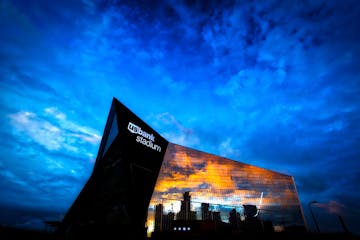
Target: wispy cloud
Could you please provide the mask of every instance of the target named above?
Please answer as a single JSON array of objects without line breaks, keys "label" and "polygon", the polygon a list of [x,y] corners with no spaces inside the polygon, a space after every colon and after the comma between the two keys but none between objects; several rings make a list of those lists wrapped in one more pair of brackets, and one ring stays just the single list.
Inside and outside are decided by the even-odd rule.
[{"label": "wispy cloud", "polygon": [[60,143],[64,141],[61,138],[61,133],[59,128],[46,121],[41,121],[33,112],[20,112],[13,114],[7,116],[10,118],[12,124],[19,133],[23,133],[26,135],[23,137],[30,137],[36,142],[44,146],[49,150],[58,150],[62,147]]},{"label": "wispy cloud", "polygon": [[195,133],[194,133],[192,129],[187,128],[181,123],[172,115],[168,112],[165,112],[152,117],[155,119],[155,125],[162,128],[163,130],[163,136],[169,141],[177,144],[189,146],[193,146],[198,144],[199,140]]},{"label": "wispy cloud", "polygon": [[[233,141],[231,138],[227,138],[227,139],[220,143],[218,151],[221,157],[222,156],[235,157],[239,157],[240,155],[240,150],[236,148],[232,142]],[[237,160],[241,161],[241,159],[239,159]]]},{"label": "wispy cloud", "polygon": [[41,114],[40,116],[32,112],[23,111],[7,115],[16,132],[17,135],[25,135],[22,137],[29,137],[34,141],[51,151],[56,151],[65,150],[65,151],[78,153],[80,150],[78,146],[85,143],[93,145],[96,145],[100,142],[101,138],[97,131],[77,124],[66,119],[66,115],[55,108],[46,108]]},{"label": "wispy cloud", "polygon": [[327,203],[317,203],[313,205],[317,205],[316,206],[324,209],[330,213],[338,215],[342,215],[343,213],[344,205],[336,201],[332,200]]},{"label": "wispy cloud", "polygon": [[[2,178],[0,185],[4,186],[4,191],[2,191],[2,202],[9,205],[17,205],[25,207],[37,207],[41,209],[52,208],[58,211],[64,211],[71,203],[89,176],[95,161],[96,153],[101,137],[97,130],[78,124],[77,121],[70,120],[65,113],[54,107],[48,107],[37,112],[27,111],[21,111],[8,114],[6,120],[5,124],[10,127],[8,140],[12,140],[11,149],[3,143],[0,147],[5,150],[7,155],[0,160],[0,174]],[[16,159],[11,161],[14,155],[17,155]],[[16,168],[10,167],[16,164]],[[25,198],[32,201],[24,201]],[[62,204],[58,204],[60,200]],[[18,152],[11,152],[15,150]]]}]

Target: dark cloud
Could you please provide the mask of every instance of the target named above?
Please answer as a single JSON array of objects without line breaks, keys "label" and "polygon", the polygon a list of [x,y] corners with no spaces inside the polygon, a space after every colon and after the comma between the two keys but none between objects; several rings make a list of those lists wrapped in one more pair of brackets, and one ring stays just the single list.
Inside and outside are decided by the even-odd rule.
[{"label": "dark cloud", "polygon": [[303,176],[300,176],[296,178],[297,185],[300,192],[304,194],[314,194],[314,195],[325,191],[331,187],[331,180],[326,178],[324,180],[324,175],[317,172],[313,172],[313,173],[304,174]]},{"label": "dark cloud", "polygon": [[205,183],[203,183],[197,186],[199,189],[210,189],[212,187],[211,184]]},{"label": "dark cloud", "polygon": [[195,173],[195,172],[194,168],[193,168],[189,166],[190,167],[185,167],[173,166],[172,169],[173,172],[176,173],[180,173],[185,176],[189,176]]},{"label": "dark cloud", "polygon": [[[36,160],[32,160],[31,163],[25,164],[18,164],[17,168],[11,167],[10,163],[4,163],[0,168],[0,174],[2,177],[0,184],[3,190],[1,193],[2,203],[38,208],[50,208],[65,211],[74,199],[69,199],[67,195],[73,195],[78,193],[88,177],[91,171],[90,167],[87,171],[82,167],[77,169],[76,166],[72,166],[68,163],[71,167],[82,174],[75,174],[70,172],[70,169],[65,169],[60,167],[55,168],[45,159],[41,159],[43,164],[39,164]],[[17,159],[24,161],[29,161],[26,156],[22,157],[18,154]],[[53,161],[56,165],[60,164],[65,165],[66,161],[61,162],[57,158],[57,162]],[[36,171],[31,165],[36,164],[37,168]],[[62,204],[58,204],[59,200]]]},{"label": "dark cloud", "polygon": [[181,191],[182,189],[175,187],[171,188],[169,188],[168,193],[177,193]]},{"label": "dark cloud", "polygon": [[[47,94],[54,95],[52,96],[57,96],[58,94],[55,89],[54,89],[45,82],[39,79],[33,77],[26,73],[24,73],[15,66],[13,66],[6,69],[2,69],[4,78],[2,83],[4,84],[3,87],[13,89],[13,91],[18,91],[20,95],[24,89],[30,89],[34,90],[37,94],[44,92]],[[35,93],[33,97],[36,97]]]},{"label": "dark cloud", "polygon": [[0,209],[2,213],[0,216],[0,222],[6,222],[5,226],[9,226],[18,228],[22,228],[42,230],[46,227],[44,221],[60,221],[63,215],[63,212],[56,211],[49,209],[43,210],[38,208],[34,208],[28,207],[28,208],[17,205],[0,205]]},{"label": "dark cloud", "polygon": [[204,162],[205,163],[193,164],[194,168],[199,170],[199,171],[203,170],[206,166],[207,164]]},{"label": "dark cloud", "polygon": [[[359,173],[359,108],[360,96],[359,73],[360,33],[358,29],[360,6],[356,1],[270,1],[266,2],[206,1],[64,1],[55,3],[47,1],[28,2],[20,1],[1,1],[0,6],[0,25],[3,30],[0,39],[1,78],[0,83],[0,111],[3,116],[15,116],[32,124],[15,126],[8,117],[3,120],[0,130],[3,141],[0,146],[2,174],[12,174],[18,178],[12,182],[8,179],[1,182],[4,190],[8,187],[20,199],[34,191],[33,199],[49,199],[53,188],[55,197],[63,193],[66,206],[75,196],[70,194],[68,188],[71,184],[85,182],[91,166],[89,153],[96,154],[96,146],[89,142],[93,133],[102,132],[112,96],[117,97],[171,141],[222,156],[293,175],[304,204],[313,199],[325,202],[336,201],[347,209],[358,208],[357,184]],[[66,121],[59,121],[52,115],[44,113],[44,109],[53,109],[53,114],[66,114]],[[30,183],[44,187],[25,190],[14,186]],[[37,178],[28,172],[39,173]],[[49,129],[40,128],[46,123]],[[61,133],[52,132],[56,127]],[[352,220],[352,230],[356,227]]]}]

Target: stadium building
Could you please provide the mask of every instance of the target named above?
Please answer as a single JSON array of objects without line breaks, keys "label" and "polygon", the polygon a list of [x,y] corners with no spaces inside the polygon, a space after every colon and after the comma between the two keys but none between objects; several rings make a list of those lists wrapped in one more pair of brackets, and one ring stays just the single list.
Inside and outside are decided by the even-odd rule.
[{"label": "stadium building", "polygon": [[77,198],[67,213],[58,229],[58,233],[69,239],[83,238],[87,236],[111,239],[121,237],[125,239],[140,239],[145,237],[160,238],[164,236],[174,236],[184,234],[197,234],[213,232],[258,232],[305,231],[306,225],[293,177],[174,144],[170,143],[116,99],[114,97],[111,107],[92,174]]}]

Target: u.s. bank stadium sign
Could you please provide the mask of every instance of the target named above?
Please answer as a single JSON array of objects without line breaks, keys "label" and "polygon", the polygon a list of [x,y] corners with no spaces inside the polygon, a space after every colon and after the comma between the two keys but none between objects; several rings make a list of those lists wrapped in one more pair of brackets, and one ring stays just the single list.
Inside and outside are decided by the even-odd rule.
[{"label": "u.s. bank stadium sign", "polygon": [[155,139],[155,136],[152,134],[150,134],[143,130],[138,126],[131,122],[129,122],[127,127],[130,132],[138,135],[136,138],[136,142],[138,142],[156,151],[161,152],[161,147],[158,145],[154,143]]}]

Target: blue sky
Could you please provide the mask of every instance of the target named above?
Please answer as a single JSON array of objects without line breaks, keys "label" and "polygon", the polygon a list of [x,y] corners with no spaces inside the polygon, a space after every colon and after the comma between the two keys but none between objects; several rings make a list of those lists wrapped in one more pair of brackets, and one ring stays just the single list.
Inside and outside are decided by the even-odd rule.
[{"label": "blue sky", "polygon": [[91,173],[112,99],[116,97],[171,142],[294,176],[309,226],[314,226],[309,216],[308,202],[315,200],[319,202],[313,208],[322,230],[333,231],[342,230],[336,215],[342,215],[350,230],[355,232],[359,230],[360,198],[360,138],[360,66],[358,57],[360,53],[360,4],[356,1],[225,1],[113,1],[11,1],[5,0],[0,2],[0,110],[1,114],[0,137],[0,195],[1,223],[21,227],[38,227],[43,220],[60,220],[72,203]]}]

